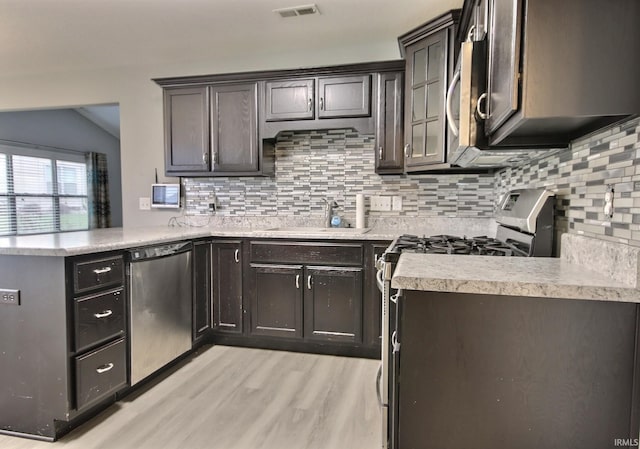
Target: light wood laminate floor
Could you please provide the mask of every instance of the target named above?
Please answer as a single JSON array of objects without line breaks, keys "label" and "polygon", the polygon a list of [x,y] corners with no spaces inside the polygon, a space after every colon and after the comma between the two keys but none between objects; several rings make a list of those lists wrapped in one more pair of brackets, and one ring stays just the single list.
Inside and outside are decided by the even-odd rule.
[{"label": "light wood laminate floor", "polygon": [[375,376],[379,363],[375,360],[210,345],[182,362],[167,375],[154,381],[113,405],[91,420],[54,443],[50,443],[0,435],[0,448],[5,449],[376,449],[380,447],[381,419],[375,391]]}]

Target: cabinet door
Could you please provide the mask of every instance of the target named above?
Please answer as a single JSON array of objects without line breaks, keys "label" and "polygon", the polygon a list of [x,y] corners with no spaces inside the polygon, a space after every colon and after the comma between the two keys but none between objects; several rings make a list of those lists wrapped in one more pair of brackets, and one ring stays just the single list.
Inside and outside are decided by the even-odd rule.
[{"label": "cabinet door", "polygon": [[257,133],[257,83],[245,83],[240,84],[213,86],[211,90],[211,131],[212,153],[212,172],[253,172],[259,170],[259,153]]},{"label": "cabinet door", "polygon": [[393,73],[383,73],[378,76],[378,113],[376,129],[376,142],[375,167],[376,173],[382,174],[387,173],[402,173],[404,166],[403,141],[403,110],[402,101],[404,72],[397,72]]},{"label": "cabinet door", "polygon": [[242,333],[243,311],[242,264],[242,245],[240,241],[231,241],[229,242],[213,242],[212,246],[213,290],[213,312],[214,330],[229,333]]},{"label": "cabinet door", "polygon": [[211,244],[208,242],[196,242],[193,247],[194,261],[194,294],[193,321],[194,325],[193,332],[193,337],[194,341],[202,337],[211,327],[211,279],[212,275],[211,266]]},{"label": "cabinet door", "polygon": [[316,340],[358,343],[362,341],[362,268],[307,266],[305,270],[305,308],[304,313],[305,319],[304,332],[305,338]]},{"label": "cabinet door", "polygon": [[302,266],[271,265],[251,264],[252,283],[251,302],[251,334],[256,335],[295,338],[302,338],[302,317],[303,273]]},{"label": "cabinet door", "polygon": [[265,83],[266,100],[265,98],[265,121],[301,120],[314,118],[314,79],[299,79],[301,80],[277,81],[270,81]]},{"label": "cabinet door", "polygon": [[318,118],[358,117],[365,116],[369,116],[371,112],[371,75],[321,78],[318,80]]},{"label": "cabinet door", "polygon": [[165,150],[165,170],[167,174],[186,172],[209,172],[209,159],[210,149],[209,145],[208,100],[206,86],[197,88],[173,88],[164,90]]},{"label": "cabinet door", "polygon": [[448,30],[445,29],[429,36],[407,47],[406,52],[407,69],[406,73],[405,116],[405,171],[410,171],[422,168],[421,166],[445,162],[445,121],[444,117],[445,105],[445,92],[447,81],[447,44]]},{"label": "cabinet door", "polygon": [[493,133],[518,109],[520,60],[521,0],[494,0],[492,4],[489,42],[488,93],[488,115],[485,125],[485,130],[488,135]]}]

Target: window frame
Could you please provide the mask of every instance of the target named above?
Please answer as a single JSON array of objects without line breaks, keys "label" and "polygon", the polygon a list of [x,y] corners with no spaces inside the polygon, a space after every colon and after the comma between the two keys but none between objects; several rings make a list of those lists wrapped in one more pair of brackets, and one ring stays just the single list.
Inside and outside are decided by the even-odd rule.
[{"label": "window frame", "polygon": [[[9,233],[0,233],[0,237],[24,236],[89,230],[89,189],[88,181],[85,185],[87,193],[83,195],[59,194],[57,161],[80,163],[84,165],[87,172],[89,168],[85,153],[68,150],[56,149],[38,148],[31,146],[19,146],[0,143],[0,154],[6,155],[6,163],[7,193],[0,193],[0,198],[8,198],[9,222]],[[42,193],[16,193],[13,161],[13,155],[46,159],[51,160],[51,171],[52,193],[48,194]],[[36,198],[51,198],[53,212],[53,230],[38,232],[18,233],[17,197]],[[87,227],[79,229],[61,230],[60,200],[65,198],[77,198],[86,199],[87,205]]]}]

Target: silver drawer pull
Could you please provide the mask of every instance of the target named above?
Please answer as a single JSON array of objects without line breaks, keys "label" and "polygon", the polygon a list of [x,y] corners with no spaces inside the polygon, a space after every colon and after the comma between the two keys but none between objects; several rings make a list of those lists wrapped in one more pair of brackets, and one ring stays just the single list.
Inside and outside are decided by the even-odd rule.
[{"label": "silver drawer pull", "polygon": [[105,318],[110,316],[113,314],[112,310],[106,310],[100,313],[95,313],[94,316],[96,318]]},{"label": "silver drawer pull", "polygon": [[236,249],[234,255],[234,259],[236,263],[239,263],[239,249]]},{"label": "silver drawer pull", "polygon": [[307,284],[309,290],[313,289],[312,288],[312,276],[310,275],[308,275]]},{"label": "silver drawer pull", "polygon": [[101,269],[94,269],[93,272],[97,275],[107,273],[111,271],[113,269],[110,267],[105,267]]},{"label": "silver drawer pull", "polygon": [[99,374],[102,374],[111,370],[114,366],[114,364],[113,363],[109,363],[96,368],[96,372]]},{"label": "silver drawer pull", "polygon": [[300,289],[300,283],[299,285],[300,276],[298,273],[296,276],[296,281],[295,279],[296,285],[296,289]]}]

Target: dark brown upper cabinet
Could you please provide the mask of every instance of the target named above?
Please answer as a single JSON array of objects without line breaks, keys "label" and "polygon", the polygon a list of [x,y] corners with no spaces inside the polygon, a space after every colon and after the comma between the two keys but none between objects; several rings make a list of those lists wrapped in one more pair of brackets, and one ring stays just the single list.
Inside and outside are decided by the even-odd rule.
[{"label": "dark brown upper cabinet", "polygon": [[314,93],[315,79],[297,79],[299,80],[275,81],[267,81],[265,84],[265,121],[271,121],[294,120],[305,120],[314,118]]},{"label": "dark brown upper cabinet", "polygon": [[371,75],[365,75],[323,78],[319,78],[318,83],[318,118],[365,117],[371,115]]},{"label": "dark brown upper cabinet", "polygon": [[456,26],[459,16],[459,9],[447,13],[420,27],[400,37],[399,42],[406,61],[405,86],[404,145],[404,172],[416,172],[450,167],[447,163],[447,126],[445,114],[445,93],[451,77]]},{"label": "dark brown upper cabinet", "polygon": [[[386,146],[396,138],[391,128],[398,126],[396,106],[403,99],[395,91],[388,94],[397,96],[390,103],[382,105],[389,123],[378,125],[378,77],[392,72],[396,73],[404,69],[404,61],[398,60],[313,68],[154,79],[164,90],[165,114],[165,171],[168,176],[271,176],[275,169],[275,139],[281,131],[340,129],[353,129],[362,134],[378,134]],[[388,148],[385,158],[393,154],[380,173],[397,171],[396,148]],[[396,89],[400,84],[388,88]]]},{"label": "dark brown upper cabinet", "polygon": [[403,87],[404,71],[384,73],[378,75],[378,95],[376,133],[375,156],[375,171],[379,174],[393,174],[402,173],[404,169],[403,139]]},{"label": "dark brown upper cabinet", "polygon": [[272,175],[274,170],[273,146],[268,142],[259,141],[258,130],[258,98],[259,82],[225,83],[186,87],[174,86],[182,81],[171,79],[166,86],[162,79],[157,82],[164,87],[165,171],[167,176],[243,176]]},{"label": "dark brown upper cabinet", "polygon": [[335,77],[325,77],[309,79],[297,79],[281,81],[266,81],[265,86],[265,121],[301,120],[335,118],[358,117],[366,117],[371,115],[371,74],[363,75]]},{"label": "dark brown upper cabinet", "polygon": [[640,3],[636,0],[595,0],[587,2],[580,0],[568,0],[560,2],[553,0],[493,0],[489,8],[487,117],[485,127],[490,146],[541,147],[564,147],[572,140],[606,125],[640,112],[640,66],[637,62],[637,56],[640,52]]},{"label": "dark brown upper cabinet", "polygon": [[255,173],[259,171],[259,157],[257,123],[257,82],[215,86],[211,86],[211,164],[212,172],[228,174],[239,173]]},{"label": "dark brown upper cabinet", "polygon": [[207,89],[206,87],[193,87],[189,88],[180,87],[164,89],[165,145],[165,170],[167,175],[178,175],[185,172],[208,172],[210,154],[208,112],[209,107]]}]

